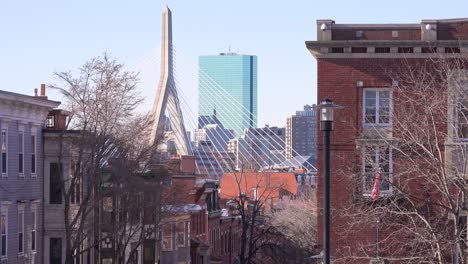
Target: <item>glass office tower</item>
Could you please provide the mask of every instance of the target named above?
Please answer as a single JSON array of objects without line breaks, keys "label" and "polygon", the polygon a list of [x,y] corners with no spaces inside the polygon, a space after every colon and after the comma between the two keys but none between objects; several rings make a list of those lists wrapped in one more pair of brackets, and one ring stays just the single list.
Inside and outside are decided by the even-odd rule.
[{"label": "glass office tower", "polygon": [[240,55],[233,53],[223,53],[216,55],[199,57],[199,116],[208,116],[215,115],[226,129],[233,129],[238,137],[245,128],[256,127],[257,119],[257,56],[247,55]]}]

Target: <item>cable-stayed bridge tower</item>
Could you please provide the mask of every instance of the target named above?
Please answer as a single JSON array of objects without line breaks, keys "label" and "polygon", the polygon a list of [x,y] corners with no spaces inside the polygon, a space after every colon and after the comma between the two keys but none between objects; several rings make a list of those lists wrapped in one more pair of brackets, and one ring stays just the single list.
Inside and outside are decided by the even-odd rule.
[{"label": "cable-stayed bridge tower", "polygon": [[161,50],[161,69],[160,78],[153,106],[152,114],[153,118],[153,125],[150,137],[150,144],[166,136],[165,127],[166,129],[166,112],[168,115],[169,123],[172,130],[172,136],[174,140],[177,152],[180,155],[191,155],[192,153],[190,146],[190,142],[185,129],[184,122],[176,87],[176,84],[173,73],[173,57],[172,34],[172,15],[170,10],[167,5],[163,8],[162,17],[162,27]]}]

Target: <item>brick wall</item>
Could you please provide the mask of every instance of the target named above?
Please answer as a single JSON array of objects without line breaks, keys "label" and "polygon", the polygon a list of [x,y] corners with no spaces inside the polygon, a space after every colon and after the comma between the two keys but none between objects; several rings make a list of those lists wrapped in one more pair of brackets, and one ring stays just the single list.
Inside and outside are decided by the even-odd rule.
[{"label": "brick wall", "polygon": [[[360,229],[350,230],[350,220],[340,215],[341,210],[352,205],[356,199],[368,199],[370,205],[370,198],[363,198],[361,190],[362,182],[360,177],[361,167],[360,153],[357,149],[356,141],[362,133],[363,107],[363,88],[389,88],[392,84],[392,77],[405,67],[401,66],[405,64],[411,65],[423,62],[422,59],[376,59],[318,59],[318,101],[328,98],[345,107],[343,110],[337,110],[335,114],[334,130],[331,134],[331,189],[331,205],[332,209],[331,224],[331,242],[332,256],[338,257],[348,250],[352,251],[365,244],[374,245],[368,249],[370,253],[375,255],[376,229],[376,220],[369,219],[368,223]],[[323,226],[321,208],[323,208],[322,198],[323,194],[323,154],[322,133],[318,130],[318,172],[319,172],[317,193],[319,210],[318,219],[318,240],[321,245],[323,236],[322,230]],[[357,81],[362,81],[363,87],[357,87]],[[382,231],[381,236],[384,237],[386,231]]]},{"label": "brick wall", "polygon": [[468,40],[468,23],[465,23],[459,22],[457,23],[439,23],[438,26],[437,31],[438,39],[441,40]]}]

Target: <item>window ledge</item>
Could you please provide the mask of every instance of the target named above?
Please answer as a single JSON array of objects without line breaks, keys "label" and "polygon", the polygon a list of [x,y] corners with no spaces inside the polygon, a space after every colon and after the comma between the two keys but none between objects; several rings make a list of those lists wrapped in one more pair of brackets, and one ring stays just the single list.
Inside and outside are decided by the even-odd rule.
[{"label": "window ledge", "polygon": [[376,124],[364,123],[363,126],[365,128],[371,128],[376,127],[380,128],[385,127],[392,127],[392,124]]},{"label": "window ledge", "polygon": [[37,178],[37,174],[35,173],[31,173],[31,177],[33,178]]},{"label": "window ledge", "polygon": [[4,178],[8,178],[8,177],[7,173],[2,173],[1,177]]},{"label": "window ledge", "polygon": [[24,176],[24,173],[18,173],[18,177],[22,178],[26,178]]},{"label": "window ledge", "polygon": [[[380,198],[381,197],[388,197],[393,195],[394,194],[392,190],[386,190],[384,191],[379,191],[378,197]],[[367,198],[371,198],[372,197],[372,193],[370,192],[366,192],[361,195]]]}]

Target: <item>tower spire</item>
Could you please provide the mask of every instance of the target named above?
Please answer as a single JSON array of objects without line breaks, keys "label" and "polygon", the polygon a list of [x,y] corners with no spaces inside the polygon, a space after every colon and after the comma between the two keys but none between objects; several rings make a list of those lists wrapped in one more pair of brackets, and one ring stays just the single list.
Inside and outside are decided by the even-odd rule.
[{"label": "tower spire", "polygon": [[180,155],[188,155],[192,153],[189,147],[189,140],[185,128],[173,73],[173,57],[172,34],[172,13],[167,5],[163,8],[162,17],[161,59],[161,68],[159,84],[158,85],[152,111],[153,123],[150,138],[150,144],[154,144],[159,139],[165,137],[164,124],[164,115],[167,111],[169,120],[172,130],[177,152]]}]

